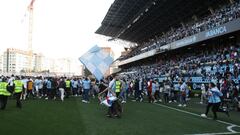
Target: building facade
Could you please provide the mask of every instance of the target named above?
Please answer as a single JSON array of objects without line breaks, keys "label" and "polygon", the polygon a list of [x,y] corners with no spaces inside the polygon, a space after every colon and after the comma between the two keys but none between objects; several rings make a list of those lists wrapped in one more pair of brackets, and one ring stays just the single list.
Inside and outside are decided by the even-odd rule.
[{"label": "building facade", "polygon": [[[27,75],[33,73],[43,73],[47,72],[48,73],[52,73],[62,75],[82,75],[83,68],[82,66],[77,59],[67,58],[49,58],[44,56],[44,55],[36,53],[31,54],[27,51],[12,48],[8,48],[4,53],[3,51],[3,55],[0,55],[0,74],[8,74],[6,75],[15,74],[25,74]],[[29,59],[30,60],[32,61],[30,63]]]},{"label": "building facade", "polygon": [[[42,56],[35,53],[32,56],[26,51],[21,50],[12,48],[9,48],[4,52],[3,57],[3,72],[6,73],[18,73],[29,72],[33,72],[40,71],[41,69]],[[30,64],[29,59],[33,61]],[[31,57],[33,58],[30,58]]]}]

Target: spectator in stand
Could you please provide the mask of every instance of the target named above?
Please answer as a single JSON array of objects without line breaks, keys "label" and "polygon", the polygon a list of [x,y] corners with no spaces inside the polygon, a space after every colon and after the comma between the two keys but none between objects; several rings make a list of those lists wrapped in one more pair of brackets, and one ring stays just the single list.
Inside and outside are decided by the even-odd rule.
[{"label": "spectator in stand", "polygon": [[216,9],[214,13],[202,18],[199,18],[197,22],[190,22],[183,25],[182,27],[174,28],[166,32],[162,35],[161,36],[157,36],[157,38],[149,40],[149,42],[145,42],[139,47],[133,48],[131,52],[126,56],[123,58],[126,59],[154,49],[159,48],[162,46],[170,43],[184,38],[198,33],[206,30],[213,29],[213,28],[221,25],[230,21],[240,18],[240,2],[238,1],[237,1],[232,4],[227,5],[220,8],[221,9]]}]

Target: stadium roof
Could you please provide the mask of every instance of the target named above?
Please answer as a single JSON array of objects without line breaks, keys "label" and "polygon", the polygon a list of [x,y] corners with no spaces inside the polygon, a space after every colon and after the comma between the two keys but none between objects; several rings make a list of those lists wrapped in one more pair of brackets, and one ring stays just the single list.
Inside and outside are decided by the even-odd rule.
[{"label": "stadium roof", "polygon": [[171,27],[175,27],[181,25],[181,22],[185,22],[190,20],[194,15],[198,17],[199,16],[203,16],[210,13],[209,11],[209,7],[215,8],[219,8],[220,5],[226,4],[229,0],[115,0],[113,4],[112,4],[100,26],[96,32],[98,34],[100,34],[133,42],[141,43],[147,41],[164,32],[168,31]]}]

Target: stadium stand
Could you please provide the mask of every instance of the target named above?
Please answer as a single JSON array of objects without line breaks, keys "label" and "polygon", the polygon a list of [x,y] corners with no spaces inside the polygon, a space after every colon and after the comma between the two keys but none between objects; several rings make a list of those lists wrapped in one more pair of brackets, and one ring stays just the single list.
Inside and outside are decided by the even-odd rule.
[{"label": "stadium stand", "polygon": [[145,43],[140,47],[133,50],[125,59],[129,58],[148,51],[158,48],[162,46],[173,42],[184,38],[201,32],[207,30],[212,29],[226,23],[230,21],[232,21],[240,17],[240,3],[235,3],[230,5],[224,6],[221,8],[217,10],[212,14],[206,17],[201,18],[199,21],[195,22],[191,22],[184,25],[178,28],[174,29],[172,29],[161,36],[149,42]]},{"label": "stadium stand", "polygon": [[[137,43],[137,47],[131,48],[128,54],[119,58],[120,62],[119,66],[122,70],[121,74],[126,76],[131,79],[141,78],[148,79],[157,78],[160,82],[169,78],[174,83],[178,83],[179,79],[190,81],[195,84],[198,89],[202,83],[208,83],[212,81],[222,82],[227,79],[232,83],[239,84],[240,78],[240,64],[239,60],[240,46],[240,39],[239,35],[240,27],[240,2],[239,0],[201,1],[194,0],[190,2],[185,0],[177,1],[147,1],[141,0],[141,2],[128,1],[122,1],[116,0],[112,5],[104,19],[101,26],[96,33]],[[127,16],[124,12],[128,12]]]}]

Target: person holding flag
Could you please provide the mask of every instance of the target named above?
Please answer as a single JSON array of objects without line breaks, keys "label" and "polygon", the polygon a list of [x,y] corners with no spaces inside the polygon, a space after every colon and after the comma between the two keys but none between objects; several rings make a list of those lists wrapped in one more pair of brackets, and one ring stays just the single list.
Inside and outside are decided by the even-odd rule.
[{"label": "person holding flag", "polygon": [[[116,87],[116,79],[117,77],[113,76],[115,77],[110,77],[110,82],[108,87],[100,93],[99,93],[98,97],[101,103],[102,104],[106,105],[108,108],[107,117],[112,117],[114,116],[120,118],[121,116],[122,111],[122,107],[118,100],[116,96],[115,89],[114,87]],[[107,92],[107,95],[105,99],[102,98],[101,95],[106,92]]]}]

